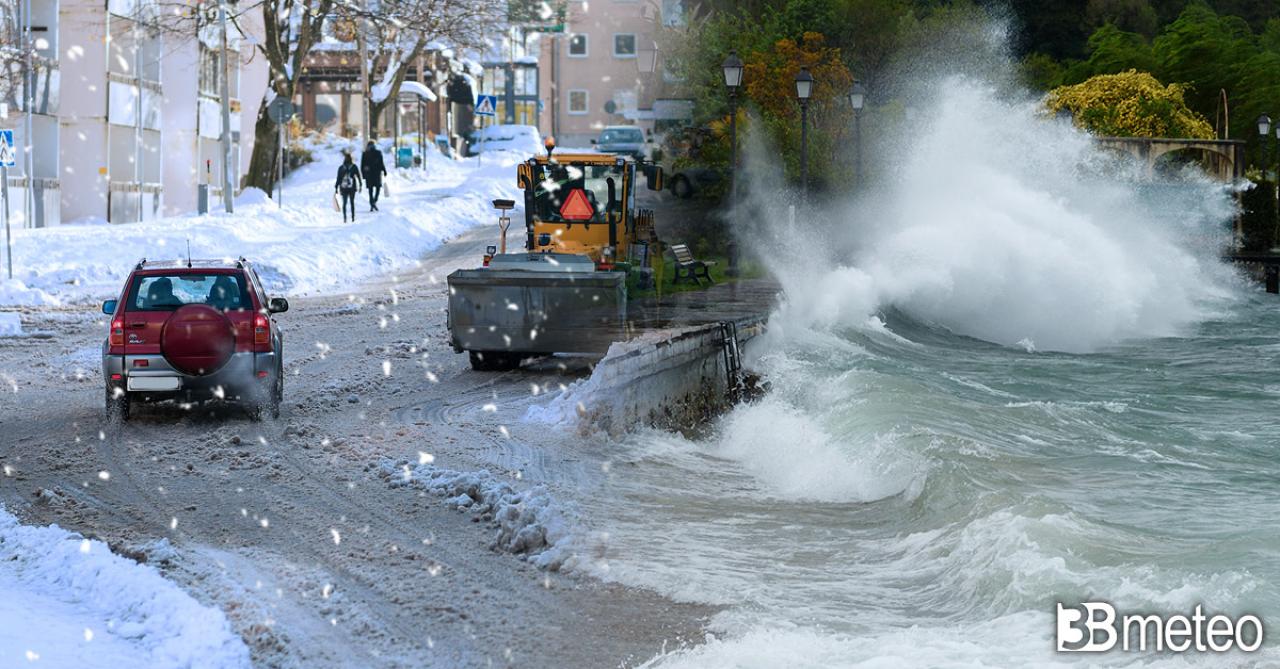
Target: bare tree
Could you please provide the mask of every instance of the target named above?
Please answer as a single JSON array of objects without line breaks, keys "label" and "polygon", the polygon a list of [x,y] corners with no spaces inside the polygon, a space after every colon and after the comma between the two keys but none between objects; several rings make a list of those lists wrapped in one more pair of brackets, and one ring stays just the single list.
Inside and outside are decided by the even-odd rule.
[{"label": "bare tree", "polygon": [[25,70],[25,62],[22,41],[22,29],[20,24],[18,7],[16,0],[0,0],[0,101],[16,106],[22,91],[22,81]]},{"label": "bare tree", "polygon": [[[269,116],[268,105],[278,96],[293,100],[303,73],[303,65],[312,48],[321,38],[324,25],[334,9],[334,0],[260,0],[262,37],[257,44],[258,49],[266,59],[269,69],[269,81],[255,121],[254,142],[245,186],[253,186],[271,193],[277,177],[276,165],[279,136],[274,122]],[[237,26],[242,25],[243,13],[236,17]]]},{"label": "bare tree", "polygon": [[430,45],[438,43],[460,51],[482,49],[485,37],[505,27],[507,0],[383,0],[358,7],[348,0],[336,11],[348,20],[355,22],[358,30],[363,26],[368,72],[379,80],[365,92],[370,104],[370,130],[376,131],[384,110],[396,101],[402,84],[411,69]]},{"label": "bare tree", "polygon": [[[274,120],[269,117],[268,106],[278,96],[292,101],[304,71],[304,64],[314,45],[322,40],[324,27],[334,12],[336,0],[255,0],[251,2],[232,0],[156,0],[160,6],[161,28],[168,34],[187,39],[200,38],[207,43],[216,44],[221,28],[218,22],[218,10],[220,5],[226,10],[228,23],[239,34],[250,37],[256,51],[266,60],[269,72],[267,86],[255,120],[253,149],[243,185],[256,187],[271,193],[278,176],[279,133]],[[242,90],[241,99],[253,93]],[[220,69],[218,77],[227,76]]]}]

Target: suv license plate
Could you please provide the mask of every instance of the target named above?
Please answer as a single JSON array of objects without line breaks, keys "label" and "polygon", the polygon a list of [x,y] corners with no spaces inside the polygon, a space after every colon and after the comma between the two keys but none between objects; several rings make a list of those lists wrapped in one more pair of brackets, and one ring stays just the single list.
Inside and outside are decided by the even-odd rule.
[{"label": "suv license plate", "polygon": [[130,391],[177,391],[181,386],[181,379],[177,377],[132,377],[128,377],[127,388]]}]

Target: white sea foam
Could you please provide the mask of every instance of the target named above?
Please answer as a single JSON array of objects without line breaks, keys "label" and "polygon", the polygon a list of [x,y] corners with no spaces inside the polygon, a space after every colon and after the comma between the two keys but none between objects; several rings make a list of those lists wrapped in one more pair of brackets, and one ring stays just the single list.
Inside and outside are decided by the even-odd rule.
[{"label": "white sea foam", "polygon": [[[1034,100],[1016,99],[984,82],[956,76],[940,81],[917,137],[903,139],[911,148],[886,182],[834,215],[836,230],[815,230],[810,222],[786,229],[792,248],[779,251],[776,238],[762,257],[774,260],[788,297],[782,318],[814,327],[861,326],[875,322],[876,310],[892,306],[924,322],[997,343],[1031,350],[1090,351],[1128,338],[1175,335],[1202,318],[1230,292],[1231,274],[1216,259],[1219,243],[1224,241],[1232,205],[1227,189],[1195,176],[1182,176],[1183,193],[1205,204],[1198,210],[1176,209],[1139,187],[1136,174],[1098,149],[1086,135],[1043,116]],[[827,249],[830,257],[816,264],[811,256]],[[811,272],[814,265],[832,267],[828,272]]]},{"label": "white sea foam", "polygon": [[903,453],[894,451],[895,435],[877,435],[861,444],[845,445],[833,437],[812,417],[775,397],[769,397],[746,410],[734,412],[724,420],[711,451],[716,455],[733,460],[765,485],[768,493],[786,499],[831,502],[869,502],[907,491],[919,475],[914,462]]}]

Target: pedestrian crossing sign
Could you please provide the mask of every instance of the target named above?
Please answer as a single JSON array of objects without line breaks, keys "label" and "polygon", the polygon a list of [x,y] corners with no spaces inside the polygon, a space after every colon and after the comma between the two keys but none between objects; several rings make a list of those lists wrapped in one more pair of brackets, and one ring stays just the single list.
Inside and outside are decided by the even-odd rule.
[{"label": "pedestrian crossing sign", "polygon": [[16,163],[16,153],[14,147],[13,129],[6,130],[0,130],[0,167],[14,167]]},{"label": "pedestrian crossing sign", "polygon": [[478,95],[474,113],[478,116],[496,116],[496,95]]}]

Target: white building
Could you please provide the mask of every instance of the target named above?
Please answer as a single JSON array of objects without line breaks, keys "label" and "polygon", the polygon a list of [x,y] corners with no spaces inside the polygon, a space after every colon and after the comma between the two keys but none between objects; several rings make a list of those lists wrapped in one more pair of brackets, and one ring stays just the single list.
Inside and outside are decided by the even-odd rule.
[{"label": "white building", "polygon": [[[39,227],[74,221],[131,222],[195,210],[198,183],[211,183],[211,201],[221,192],[221,167],[218,62],[220,42],[216,24],[205,28],[198,39],[160,28],[157,0],[50,0],[0,0],[0,26],[9,44],[34,45],[34,87],[26,88],[19,61],[17,83],[8,94],[8,116],[0,119],[0,127],[13,127],[20,152],[26,147],[29,123],[32,149],[29,160],[22,160],[10,173],[11,215],[15,224]],[[252,139],[252,123],[266,83],[266,64],[239,35],[231,35],[229,52],[233,172],[236,185],[248,162]],[[32,197],[27,201],[28,171],[34,175]],[[30,2],[31,16],[29,32],[22,2]],[[241,103],[240,87],[252,92],[248,103]],[[26,99],[34,99],[28,120]],[[242,121],[249,130],[241,135]]]}]

